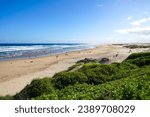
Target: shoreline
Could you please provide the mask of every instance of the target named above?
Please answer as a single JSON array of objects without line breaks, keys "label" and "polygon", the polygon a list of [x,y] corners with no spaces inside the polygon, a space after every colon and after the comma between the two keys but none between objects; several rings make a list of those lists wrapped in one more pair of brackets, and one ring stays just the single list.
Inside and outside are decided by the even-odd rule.
[{"label": "shoreline", "polygon": [[[70,52],[86,50],[87,49],[91,49],[97,46],[95,45],[97,44],[91,44],[73,43],[75,44],[71,43],[63,43],[59,44],[59,43],[57,44],[53,43],[49,44],[51,43],[43,44],[42,43],[36,44],[38,43],[34,44],[30,44],[32,43],[26,44],[27,43],[19,44],[1,44],[0,42],[0,47],[4,47],[3,46],[6,48],[1,48],[0,49],[3,49],[2,53],[5,53],[1,55],[0,56],[0,61],[5,61],[18,60],[31,59],[45,57],[47,56],[58,55]],[[17,47],[16,51],[13,46],[15,46]],[[37,50],[37,46],[39,46],[38,48]],[[23,49],[26,48],[26,50]],[[20,49],[22,48],[23,50]],[[4,46],[5,45],[7,46]],[[8,48],[9,47],[11,48]],[[6,49],[6,52],[5,50]]]},{"label": "shoreline", "polygon": [[58,53],[44,54],[46,55],[33,56],[29,57],[28,55],[28,57],[24,57],[12,58],[8,58],[0,59],[0,62],[10,61],[23,60],[27,60],[31,59],[42,58],[50,56],[62,55],[63,54],[75,52],[79,51],[83,51],[96,48],[98,46],[93,46],[95,47],[85,48],[84,49],[82,48],[83,49],[71,50],[66,52]]},{"label": "shoreline", "polygon": [[[93,58],[97,59],[105,57],[109,58],[111,61],[112,62],[120,62],[124,60],[130,54],[129,51],[130,50],[129,48],[125,48],[119,45],[108,44],[106,45],[102,45],[94,47],[96,48],[82,50],[65,53],[56,55],[52,55],[41,57],[28,59],[14,60],[4,61],[0,61],[0,96],[11,95],[13,95],[17,93],[21,90],[34,79],[39,78],[47,77],[51,77],[56,73],[65,70],[69,69],[67,68],[73,65],[79,60],[86,58]],[[139,49],[136,49],[132,51],[135,52],[143,51],[142,49],[138,50]],[[114,57],[115,54],[119,54],[119,56],[118,57]]]}]

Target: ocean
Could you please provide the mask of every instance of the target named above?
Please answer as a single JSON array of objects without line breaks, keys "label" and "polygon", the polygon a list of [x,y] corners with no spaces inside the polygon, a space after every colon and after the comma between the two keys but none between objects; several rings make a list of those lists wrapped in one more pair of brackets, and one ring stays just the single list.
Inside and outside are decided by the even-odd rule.
[{"label": "ocean", "polygon": [[1,44],[0,45],[0,61],[7,60],[21,59],[28,58],[33,58],[45,56],[58,54],[65,53],[67,52],[80,50],[87,49],[95,47],[95,45],[89,44],[73,43],[23,43],[25,44],[19,43],[21,44],[17,43],[10,43],[4,44],[5,43]]}]

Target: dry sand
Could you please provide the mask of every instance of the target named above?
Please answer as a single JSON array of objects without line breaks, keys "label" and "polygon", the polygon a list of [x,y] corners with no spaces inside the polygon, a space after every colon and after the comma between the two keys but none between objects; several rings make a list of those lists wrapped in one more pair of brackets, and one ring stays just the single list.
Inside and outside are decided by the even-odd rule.
[{"label": "dry sand", "polygon": [[[113,62],[120,62],[126,58],[130,54],[129,51],[131,49],[125,48],[121,47],[123,46],[115,45],[102,45],[93,49],[89,49],[81,51],[70,52],[65,54],[55,55],[44,57],[29,59],[20,60],[2,61],[0,63],[0,96],[10,95],[14,95],[15,94],[21,90],[34,79],[36,78],[51,77],[56,73],[67,69],[68,67],[73,65],[77,61],[86,58],[98,58],[107,57]],[[136,52],[143,51],[143,50],[134,49],[132,52]],[[116,58],[115,55],[118,54],[118,55]]]}]

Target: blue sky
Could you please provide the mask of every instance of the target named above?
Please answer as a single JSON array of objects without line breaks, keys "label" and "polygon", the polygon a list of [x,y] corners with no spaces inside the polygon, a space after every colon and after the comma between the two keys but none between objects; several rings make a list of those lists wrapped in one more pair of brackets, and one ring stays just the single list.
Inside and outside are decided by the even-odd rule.
[{"label": "blue sky", "polygon": [[77,42],[100,43],[120,43],[127,42],[125,43],[134,42],[150,42],[150,0],[0,0],[0,43],[39,43],[62,42]]}]

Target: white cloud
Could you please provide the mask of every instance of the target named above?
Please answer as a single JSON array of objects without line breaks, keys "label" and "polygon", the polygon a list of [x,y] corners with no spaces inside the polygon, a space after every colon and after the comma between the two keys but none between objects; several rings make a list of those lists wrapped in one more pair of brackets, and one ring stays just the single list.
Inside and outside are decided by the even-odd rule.
[{"label": "white cloud", "polygon": [[[134,34],[142,36],[146,36],[149,35],[150,37],[150,26],[148,22],[150,21],[150,17],[146,17],[148,18],[143,18],[138,20],[132,21],[130,24],[133,26],[130,28],[125,29],[121,29],[113,30],[116,32],[122,34]],[[129,20],[132,18],[130,17],[126,18]],[[142,24],[144,24],[145,22],[146,26]]]},{"label": "white cloud", "polygon": [[146,18],[143,18],[139,20],[136,20],[132,22],[131,23],[132,26],[138,26],[142,25],[142,24],[147,22],[150,21],[150,17]]},{"label": "white cloud", "polygon": [[103,7],[105,5],[101,4],[97,4],[97,7]]},{"label": "white cloud", "polygon": [[130,27],[129,28],[117,29],[113,31],[117,32],[116,34],[117,36],[115,37],[118,37],[117,33],[119,33],[123,35],[119,35],[119,38],[123,39],[119,41],[126,42],[149,42],[150,40],[150,17],[142,18],[138,20],[133,20],[133,18],[129,16],[126,20],[127,21],[131,22],[130,23]]},{"label": "white cloud", "polygon": [[127,20],[131,20],[132,18],[130,15],[127,19]]},{"label": "white cloud", "polygon": [[141,27],[143,28],[139,27],[134,27],[136,28],[124,29],[115,30],[115,32],[117,32],[121,34],[130,34],[128,33],[133,34],[139,34],[146,35],[150,35],[150,27]]}]

